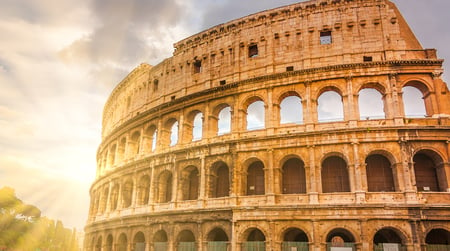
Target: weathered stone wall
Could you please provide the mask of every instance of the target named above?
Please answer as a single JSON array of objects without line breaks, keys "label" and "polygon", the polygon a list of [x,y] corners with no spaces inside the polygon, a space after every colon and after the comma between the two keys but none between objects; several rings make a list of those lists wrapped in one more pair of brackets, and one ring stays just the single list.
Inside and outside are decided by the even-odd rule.
[{"label": "weathered stone wall", "polygon": [[[116,87],[105,106],[103,118],[103,139],[98,151],[97,178],[91,189],[91,201],[85,246],[86,250],[136,250],[135,243],[144,243],[148,250],[155,250],[156,243],[165,242],[169,250],[176,250],[180,243],[195,243],[197,250],[207,250],[209,244],[223,240],[230,250],[245,250],[248,241],[265,240],[266,250],[280,250],[288,241],[307,242],[311,251],[326,250],[327,244],[337,236],[359,250],[373,250],[374,245],[383,241],[400,244],[409,251],[420,250],[442,238],[448,238],[450,199],[450,103],[448,88],[441,79],[442,65],[434,50],[423,50],[394,5],[386,0],[326,0],[301,3],[261,12],[214,27],[176,43],[174,56],[155,66],[143,64],[134,70]],[[383,117],[362,118],[359,103],[360,90],[371,89],[380,94],[383,107]],[[320,118],[319,98],[329,90],[339,95],[343,112],[342,117],[328,122]],[[413,87],[421,93],[425,112],[421,118],[408,115],[405,110],[404,87]],[[282,119],[284,106],[283,101],[290,97],[298,97],[303,120],[284,123]],[[250,105],[263,103],[264,114],[261,128],[249,128]],[[229,131],[222,131],[224,110],[230,116]],[[331,34],[331,43],[321,40],[321,34]],[[200,137],[195,117],[201,114]],[[172,142],[174,127],[177,132],[177,143]]]}]

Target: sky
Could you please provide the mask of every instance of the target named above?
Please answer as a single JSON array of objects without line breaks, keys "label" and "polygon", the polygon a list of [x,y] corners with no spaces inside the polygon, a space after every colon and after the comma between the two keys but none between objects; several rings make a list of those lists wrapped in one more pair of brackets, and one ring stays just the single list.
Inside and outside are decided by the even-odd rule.
[{"label": "sky", "polygon": [[[7,186],[14,188],[21,199],[40,208],[45,216],[63,221],[65,226],[82,229],[86,223],[89,205],[89,189],[95,177],[97,147],[101,140],[101,118],[103,106],[112,90],[130,71],[143,62],[154,65],[171,56],[173,51],[173,43],[205,29],[252,13],[297,2],[293,0],[133,0],[124,1],[120,0],[0,0],[0,187]],[[407,21],[425,48],[438,48],[438,57],[450,59],[450,14],[450,0],[395,0]],[[444,80],[448,83],[448,74],[444,74]]]}]

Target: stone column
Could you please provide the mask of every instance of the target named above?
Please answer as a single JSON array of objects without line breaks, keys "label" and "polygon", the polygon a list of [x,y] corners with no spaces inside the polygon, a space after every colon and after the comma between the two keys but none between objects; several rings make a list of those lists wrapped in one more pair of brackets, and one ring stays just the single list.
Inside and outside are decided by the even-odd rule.
[{"label": "stone column", "polygon": [[392,103],[390,106],[393,113],[394,123],[397,125],[403,125],[404,109],[402,97],[402,92],[398,91],[397,82],[397,78],[398,74],[394,73],[396,74],[389,74],[389,81],[392,97]]},{"label": "stone column", "polygon": [[306,176],[310,178],[309,181],[309,192],[308,190],[309,198],[309,203],[312,204],[319,204],[318,192],[322,190],[319,187],[320,183],[321,185],[320,178],[320,167],[316,166],[315,153],[315,147],[314,145],[310,145],[309,147],[308,145],[309,159],[309,168],[305,167],[306,170],[309,170],[309,175]]}]

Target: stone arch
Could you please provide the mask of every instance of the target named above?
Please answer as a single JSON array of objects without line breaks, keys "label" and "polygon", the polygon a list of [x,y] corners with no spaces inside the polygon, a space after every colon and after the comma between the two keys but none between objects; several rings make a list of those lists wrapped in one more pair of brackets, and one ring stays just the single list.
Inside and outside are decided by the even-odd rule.
[{"label": "stone arch", "polygon": [[345,228],[335,228],[328,232],[326,236],[326,241],[328,246],[331,247],[343,247],[347,245],[346,243],[354,243],[356,242],[355,235],[350,231]]},{"label": "stone arch", "polygon": [[306,174],[305,165],[301,158],[292,156],[290,157],[285,157],[282,163],[281,168],[282,173],[281,192],[285,194],[293,194],[306,193]]},{"label": "stone arch", "polygon": [[162,203],[166,203],[171,201],[172,199],[172,172],[168,171],[169,170],[164,170],[159,174],[158,178],[158,182],[156,188],[157,202]]},{"label": "stone arch", "polygon": [[153,246],[153,250],[168,250],[168,236],[165,230],[161,229],[154,233],[154,234],[152,238]]},{"label": "stone arch", "polygon": [[425,243],[428,245],[445,245],[450,246],[450,232],[448,229],[442,228],[433,228],[426,234],[425,239]]},{"label": "stone arch", "polygon": [[157,142],[157,126],[154,124],[150,124],[152,125],[147,126],[145,130],[144,131],[144,136],[143,138],[144,142],[143,147],[144,147],[143,151],[147,153],[149,153],[155,151]]},{"label": "stone arch", "polygon": [[373,237],[373,242],[374,246],[376,246],[380,244],[387,243],[397,244],[404,245],[407,243],[407,239],[405,234],[401,231],[398,229],[394,227],[384,227],[382,228],[377,230]]},{"label": "stone arch", "polygon": [[413,161],[415,178],[415,183],[418,191],[446,191],[448,187],[446,176],[445,169],[443,165],[443,159],[440,154],[436,151],[428,148],[423,148],[417,151],[416,151],[413,157]]},{"label": "stone arch", "polygon": [[129,150],[128,154],[130,158],[132,158],[139,154],[140,150],[140,145],[141,135],[140,131],[134,131],[131,135],[128,144],[128,150]]},{"label": "stone arch", "polygon": [[290,123],[299,124],[303,123],[303,114],[302,99],[300,95],[295,91],[289,91],[281,94],[278,101],[280,108],[280,124],[286,124]]},{"label": "stone arch", "polygon": [[323,193],[344,192],[350,192],[351,188],[350,187],[350,180],[348,166],[347,161],[343,158],[337,154],[333,154],[326,157],[321,161],[321,171],[322,191]]},{"label": "stone arch", "polygon": [[117,246],[117,251],[127,251],[128,241],[127,237],[125,233],[121,233],[119,236]]},{"label": "stone arch", "polygon": [[138,184],[138,196],[137,204],[140,205],[145,205],[149,203],[149,199],[150,189],[151,179],[149,175],[145,174],[140,177]]},{"label": "stone arch", "polygon": [[386,104],[385,97],[384,93],[379,90],[379,88],[368,87],[372,85],[369,85],[360,89],[358,93],[358,104],[359,116],[361,120],[367,119],[382,119],[386,118]]},{"label": "stone arch", "polygon": [[266,236],[267,236],[263,231],[258,228],[254,227],[252,227],[244,231],[242,238],[243,239],[242,246],[242,250],[265,250],[265,246]]},{"label": "stone arch", "polygon": [[179,129],[179,124],[178,120],[174,118],[169,118],[164,124],[163,131],[164,135],[159,139],[163,141],[162,144],[165,146],[173,146],[177,144],[179,140],[179,133],[178,135]]},{"label": "stone arch", "polygon": [[116,144],[114,144],[109,148],[108,153],[108,159],[107,163],[108,167],[111,167],[115,165],[116,163]]},{"label": "stone arch", "polygon": [[127,178],[129,179],[126,179],[122,186],[122,208],[127,208],[131,206],[132,204],[132,199],[134,191],[133,185],[133,181],[131,178]]},{"label": "stone arch", "polygon": [[145,234],[144,236],[143,232],[139,231],[134,235],[133,242],[133,251],[145,251],[146,247],[146,243]]},{"label": "stone arch", "polygon": [[97,239],[97,241],[95,245],[95,251],[102,251],[102,247],[103,243],[102,236],[99,236]]},{"label": "stone arch", "polygon": [[126,137],[122,137],[119,142],[117,153],[117,159],[118,161],[122,161],[126,158],[125,154],[126,148],[127,139]]},{"label": "stone arch", "polygon": [[105,251],[112,251],[113,249],[113,238],[112,234],[108,234],[105,245]]},{"label": "stone arch", "polygon": [[302,230],[298,228],[294,227],[290,227],[290,228],[284,230],[281,235],[282,245],[282,250],[308,250],[308,245],[309,239],[307,233]]},{"label": "stone arch", "polygon": [[414,79],[406,80],[402,85],[402,93],[401,98],[402,98],[405,117],[420,117],[431,116],[433,113],[433,104],[432,99],[430,94],[432,88],[426,84],[426,81]]},{"label": "stone arch", "polygon": [[195,200],[198,198],[200,189],[200,175],[197,167],[191,165],[186,167],[180,172],[181,196],[182,200]]},{"label": "stone arch", "polygon": [[216,161],[211,167],[209,179],[210,179],[209,183],[210,187],[210,192],[209,194],[211,198],[225,197],[229,196],[230,192],[230,170],[227,164],[223,161]]},{"label": "stone arch", "polygon": [[184,250],[195,250],[196,242],[196,238],[194,234],[191,230],[185,229],[181,231],[180,231],[177,236],[177,250],[181,251]]},{"label": "stone arch", "polygon": [[216,227],[207,233],[207,241],[211,242],[215,242],[219,241],[221,242],[225,242],[229,241],[229,238],[227,233],[220,227]]},{"label": "stone arch", "polygon": [[211,129],[212,127],[215,131],[216,136],[217,135],[221,135],[230,133],[232,129],[232,108],[229,104],[225,103],[222,103],[218,105],[213,109],[213,116]]},{"label": "stone arch", "polygon": [[392,167],[392,163],[384,155],[380,154],[370,154],[365,158],[366,171],[368,190],[370,192],[391,192],[395,191],[396,184],[395,179],[394,171]]},{"label": "stone arch", "polygon": [[319,91],[317,97],[317,111],[318,121],[321,122],[336,121],[340,121],[344,120],[344,109],[343,96],[342,92],[338,87],[334,86],[326,86]]},{"label": "stone arch", "polygon": [[106,210],[109,193],[109,188],[105,186],[103,189],[102,194],[101,194],[99,203],[98,208],[99,206],[98,211],[99,213],[103,214]]},{"label": "stone arch", "polygon": [[120,188],[119,184],[114,184],[111,190],[110,199],[110,207],[111,211],[117,210],[118,208],[119,200],[118,202],[119,196],[119,190]]},{"label": "stone arch", "polygon": [[184,132],[186,141],[194,141],[201,140],[203,136],[203,124],[204,119],[203,114],[200,110],[196,109],[188,113],[186,123],[184,124],[185,128],[183,128]]},{"label": "stone arch", "polygon": [[386,89],[385,85],[382,84],[378,82],[376,82],[370,81],[372,82],[367,82],[363,83],[358,87],[357,92],[359,93],[361,90],[369,88],[370,89],[374,89],[381,93],[383,95],[387,94],[386,93]]},{"label": "stone arch", "polygon": [[246,99],[243,104],[243,107],[245,107],[246,117],[246,121],[245,128],[248,130],[256,130],[265,128],[266,124],[265,123],[266,103],[265,103],[263,98],[258,96],[253,96],[251,97]]},{"label": "stone arch", "polygon": [[252,158],[244,162],[248,164],[247,167],[247,173],[245,182],[246,186],[245,185],[246,189],[245,194],[248,195],[261,195],[265,194],[265,175],[264,171],[265,167],[264,163],[260,160],[256,158]]}]

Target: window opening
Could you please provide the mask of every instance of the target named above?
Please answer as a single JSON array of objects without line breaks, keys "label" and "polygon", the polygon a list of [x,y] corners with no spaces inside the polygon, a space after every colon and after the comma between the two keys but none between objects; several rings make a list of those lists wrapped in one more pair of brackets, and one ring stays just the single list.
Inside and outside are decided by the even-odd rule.
[{"label": "window opening", "polygon": [[333,91],[326,91],[319,96],[318,101],[318,118],[319,122],[342,121],[344,117],[343,112],[343,107],[342,98],[337,92]]},{"label": "window opening", "polygon": [[366,62],[372,62],[373,60],[372,56],[363,56],[363,61]]},{"label": "window opening", "polygon": [[194,65],[194,73],[201,73],[202,67],[202,62],[200,60],[196,60],[193,65]]},{"label": "window opening", "polygon": [[376,119],[383,119],[385,118],[383,97],[381,93],[375,89],[371,88],[362,89],[359,93],[358,98],[360,117],[361,120]]},{"label": "window opening", "polygon": [[404,105],[405,117],[421,118],[426,117],[427,112],[426,114],[425,104],[423,99],[423,95],[421,91],[415,87],[409,86],[405,86],[407,87],[402,88],[403,94],[403,101]]},{"label": "window opening", "polygon": [[264,102],[262,101],[255,101],[248,106],[247,111],[247,130],[252,130],[263,129],[265,126],[265,111]]},{"label": "window opening", "polygon": [[170,146],[173,146],[177,144],[178,140],[178,121],[177,121],[175,122],[174,122],[171,128],[170,142]]},{"label": "window opening", "polygon": [[321,32],[320,33],[320,42],[322,45],[327,44],[331,44],[332,42],[332,40],[331,31],[323,31]]},{"label": "window opening", "polygon": [[194,118],[193,125],[193,133],[192,131],[193,136],[192,140],[194,141],[201,140],[202,138],[203,114],[198,112]]},{"label": "window opening", "polygon": [[219,112],[218,119],[218,135],[221,135],[226,134],[231,132],[231,108],[229,107],[225,107]]},{"label": "window opening", "polygon": [[296,124],[301,124],[303,121],[303,116],[301,100],[299,97],[295,96],[289,96],[285,98],[284,98],[280,104],[280,123],[283,124],[293,123]]},{"label": "window opening", "polygon": [[288,66],[287,68],[286,66],[286,71],[289,71],[287,72],[292,71],[294,70],[294,67],[292,66]]},{"label": "window opening", "polygon": [[157,91],[158,90],[158,86],[159,82],[156,78],[153,82],[153,91]]},{"label": "window opening", "polygon": [[258,48],[257,44],[253,44],[249,46],[248,50],[249,54],[249,58],[257,57],[258,55]]}]

